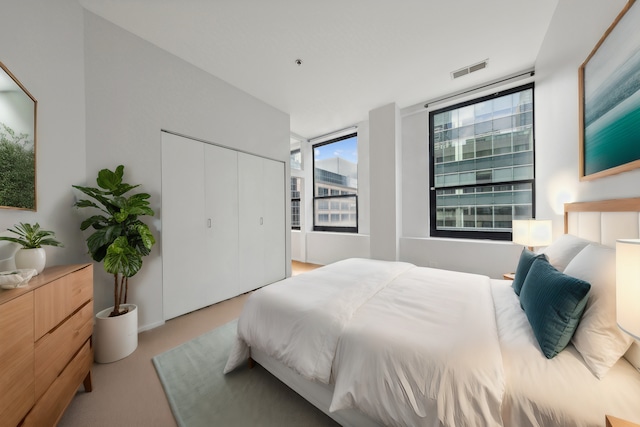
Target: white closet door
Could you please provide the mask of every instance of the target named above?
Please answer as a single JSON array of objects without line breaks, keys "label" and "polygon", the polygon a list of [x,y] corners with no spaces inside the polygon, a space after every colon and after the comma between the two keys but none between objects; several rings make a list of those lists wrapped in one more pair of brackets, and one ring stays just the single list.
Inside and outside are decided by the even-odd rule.
[{"label": "white closet door", "polygon": [[263,165],[262,158],[244,153],[238,153],[239,199],[239,292],[245,292],[255,289],[263,285],[264,251],[264,235],[263,231],[264,215],[262,210],[263,174]]},{"label": "white closet door", "polygon": [[239,203],[240,207],[239,242],[240,287],[242,292],[249,291],[284,278],[286,274],[285,259],[285,200],[284,163],[271,160],[239,152],[238,164],[239,180]]},{"label": "white closet door", "polygon": [[206,210],[207,226],[204,235],[206,239],[207,265],[206,271],[210,271],[208,293],[207,297],[210,304],[230,298],[243,292],[238,290],[238,166],[238,155],[236,151],[212,145],[205,145],[205,170]]},{"label": "white closet door", "polygon": [[202,143],[163,132],[162,137],[162,206],[161,210],[162,230],[163,282],[163,306],[165,319],[170,319],[201,307],[203,296],[207,294],[207,277],[211,275],[210,263],[206,254],[207,248],[206,242],[202,237],[205,227],[205,199],[204,148]]},{"label": "white closet door", "polygon": [[286,192],[284,163],[270,160],[263,158],[263,204],[264,220],[263,229],[264,259],[263,276],[264,284],[272,283],[286,277],[285,255],[286,239],[285,226],[285,192]]}]

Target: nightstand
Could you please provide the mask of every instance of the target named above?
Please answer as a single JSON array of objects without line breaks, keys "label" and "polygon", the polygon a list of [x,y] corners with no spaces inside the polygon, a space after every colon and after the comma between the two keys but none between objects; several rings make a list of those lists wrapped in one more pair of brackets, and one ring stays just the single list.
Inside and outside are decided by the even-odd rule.
[{"label": "nightstand", "polygon": [[638,424],[627,421],[608,415],[605,416],[606,422],[606,427],[640,427],[640,424]]},{"label": "nightstand", "polygon": [[503,275],[503,279],[508,280],[514,280],[515,274],[516,273],[504,273]]}]

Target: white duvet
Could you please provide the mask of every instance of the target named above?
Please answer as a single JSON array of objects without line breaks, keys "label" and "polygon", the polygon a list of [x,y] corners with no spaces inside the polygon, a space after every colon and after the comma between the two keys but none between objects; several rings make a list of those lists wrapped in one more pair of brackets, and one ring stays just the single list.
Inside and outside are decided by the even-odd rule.
[{"label": "white duvet", "polygon": [[258,348],[310,380],[336,384],[330,410],[354,407],[389,426],[486,426],[501,425],[500,407],[504,389],[504,377],[489,278],[483,276],[417,267],[411,264],[359,259],[350,259],[260,289],[250,296],[239,319],[237,340],[224,372],[227,372],[246,361],[252,347]]},{"label": "white duvet", "polygon": [[501,426],[501,403],[504,391],[503,371],[489,278],[483,276],[417,267],[410,270],[389,284],[358,310],[343,332],[334,363],[335,387],[331,410],[355,407],[388,426]]}]

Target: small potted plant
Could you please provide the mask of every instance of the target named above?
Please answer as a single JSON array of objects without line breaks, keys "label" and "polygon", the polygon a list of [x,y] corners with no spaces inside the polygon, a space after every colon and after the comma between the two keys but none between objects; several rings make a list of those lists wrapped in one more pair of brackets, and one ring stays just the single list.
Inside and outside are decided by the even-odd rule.
[{"label": "small potted plant", "polygon": [[13,228],[6,230],[16,235],[18,237],[6,236],[0,236],[0,240],[9,241],[21,245],[21,249],[18,250],[15,255],[15,263],[17,269],[35,269],[37,274],[41,273],[46,264],[46,254],[42,246],[48,245],[49,246],[60,247],[64,246],[55,237],[54,232],[41,229],[39,224],[20,223]]},{"label": "small potted plant", "polygon": [[137,346],[137,305],[127,304],[128,288],[128,279],[136,274],[142,267],[143,257],[149,254],[155,240],[148,226],[137,217],[144,215],[154,216],[154,212],[149,206],[150,195],[146,193],[139,193],[126,196],[128,192],[139,186],[122,182],[124,166],[120,165],[113,171],[106,169],[99,171],[97,179],[98,188],[72,185],[91,198],[78,200],[74,205],[79,208],[92,208],[98,211],[82,222],[80,228],[84,231],[92,227],[93,231],[86,241],[88,249],[93,260],[104,263],[104,270],[113,275],[114,291],[114,305],[96,314],[95,335],[95,359],[102,364],[118,360],[131,354]]}]

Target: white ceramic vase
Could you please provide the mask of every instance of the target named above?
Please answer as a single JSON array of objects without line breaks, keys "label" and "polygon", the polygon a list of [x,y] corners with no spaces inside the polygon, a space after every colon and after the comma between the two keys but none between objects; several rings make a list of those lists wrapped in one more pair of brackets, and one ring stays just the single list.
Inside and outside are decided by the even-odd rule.
[{"label": "white ceramic vase", "polygon": [[37,272],[37,274],[41,273],[45,267],[46,263],[46,253],[44,248],[30,248],[32,249],[21,248],[16,252],[14,257],[15,263],[17,269],[35,269]]},{"label": "white ceramic vase", "polygon": [[130,310],[125,314],[114,317],[109,317],[113,307],[103,310],[96,314],[93,339],[94,347],[94,358],[97,363],[110,363],[125,358],[136,350],[138,343],[138,315],[137,306],[133,304],[125,304],[120,307],[126,307]]}]

